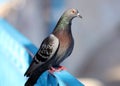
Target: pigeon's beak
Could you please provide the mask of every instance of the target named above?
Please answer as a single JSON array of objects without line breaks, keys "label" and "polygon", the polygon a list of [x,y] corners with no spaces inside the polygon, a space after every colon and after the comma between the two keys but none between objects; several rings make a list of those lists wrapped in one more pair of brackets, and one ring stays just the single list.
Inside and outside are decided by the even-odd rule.
[{"label": "pigeon's beak", "polygon": [[77,12],[77,17],[82,18],[82,16],[78,13]]}]

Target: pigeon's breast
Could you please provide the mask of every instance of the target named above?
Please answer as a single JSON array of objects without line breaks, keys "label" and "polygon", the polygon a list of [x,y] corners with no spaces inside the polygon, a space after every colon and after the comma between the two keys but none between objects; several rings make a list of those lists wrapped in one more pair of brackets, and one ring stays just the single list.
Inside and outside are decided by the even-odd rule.
[{"label": "pigeon's breast", "polygon": [[57,59],[56,63],[58,63],[58,64],[62,62],[64,59],[70,55],[73,49],[73,44],[74,46],[72,34],[70,32],[64,31],[62,31],[60,32],[54,35],[56,35],[56,36],[59,40],[60,44],[57,55]]}]

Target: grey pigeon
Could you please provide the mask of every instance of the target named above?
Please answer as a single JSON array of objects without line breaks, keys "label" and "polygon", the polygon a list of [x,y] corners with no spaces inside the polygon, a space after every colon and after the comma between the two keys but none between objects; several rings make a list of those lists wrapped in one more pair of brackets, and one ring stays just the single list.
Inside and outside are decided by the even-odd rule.
[{"label": "grey pigeon", "polygon": [[82,18],[79,13],[77,9],[67,9],[69,10],[65,11],[59,20],[54,30],[53,31],[48,37],[44,39],[38,51],[34,57],[33,60],[25,74],[25,76],[29,77],[26,83],[25,82],[25,86],[32,86],[36,83],[38,78],[39,78],[42,73],[49,69],[53,67],[56,68],[54,67],[59,67],[60,63],[69,56],[72,52],[74,46],[74,42],[73,37],[71,31],[71,23],[73,18],[78,17]]}]

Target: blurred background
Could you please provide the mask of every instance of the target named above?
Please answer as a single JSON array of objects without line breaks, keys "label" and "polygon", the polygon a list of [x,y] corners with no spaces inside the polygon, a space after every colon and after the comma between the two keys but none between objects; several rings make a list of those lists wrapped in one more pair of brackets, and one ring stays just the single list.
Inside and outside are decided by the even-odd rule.
[{"label": "blurred background", "polygon": [[0,17],[1,17],[7,20],[10,24],[16,28],[29,39],[38,47],[39,47],[43,39],[46,37],[51,33],[60,17],[65,10],[71,8],[77,8],[82,16],[83,16],[83,19],[79,19],[77,18],[73,20],[72,25],[72,31],[75,42],[75,46],[72,55],[61,64],[65,66],[71,74],[75,76],[80,79],[80,81],[86,85],[87,86],[119,86],[120,84],[120,0],[0,0]]}]

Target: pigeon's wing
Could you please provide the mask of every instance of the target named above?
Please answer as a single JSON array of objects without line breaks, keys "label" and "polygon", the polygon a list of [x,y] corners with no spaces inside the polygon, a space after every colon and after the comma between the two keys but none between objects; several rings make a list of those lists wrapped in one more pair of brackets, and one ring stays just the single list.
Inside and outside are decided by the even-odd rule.
[{"label": "pigeon's wing", "polygon": [[34,57],[33,60],[28,69],[24,75],[28,77],[34,72],[34,70],[43,64],[47,61],[51,59],[57,51],[57,50],[59,47],[59,41],[57,37],[52,34],[44,40],[41,45],[40,48]]}]

